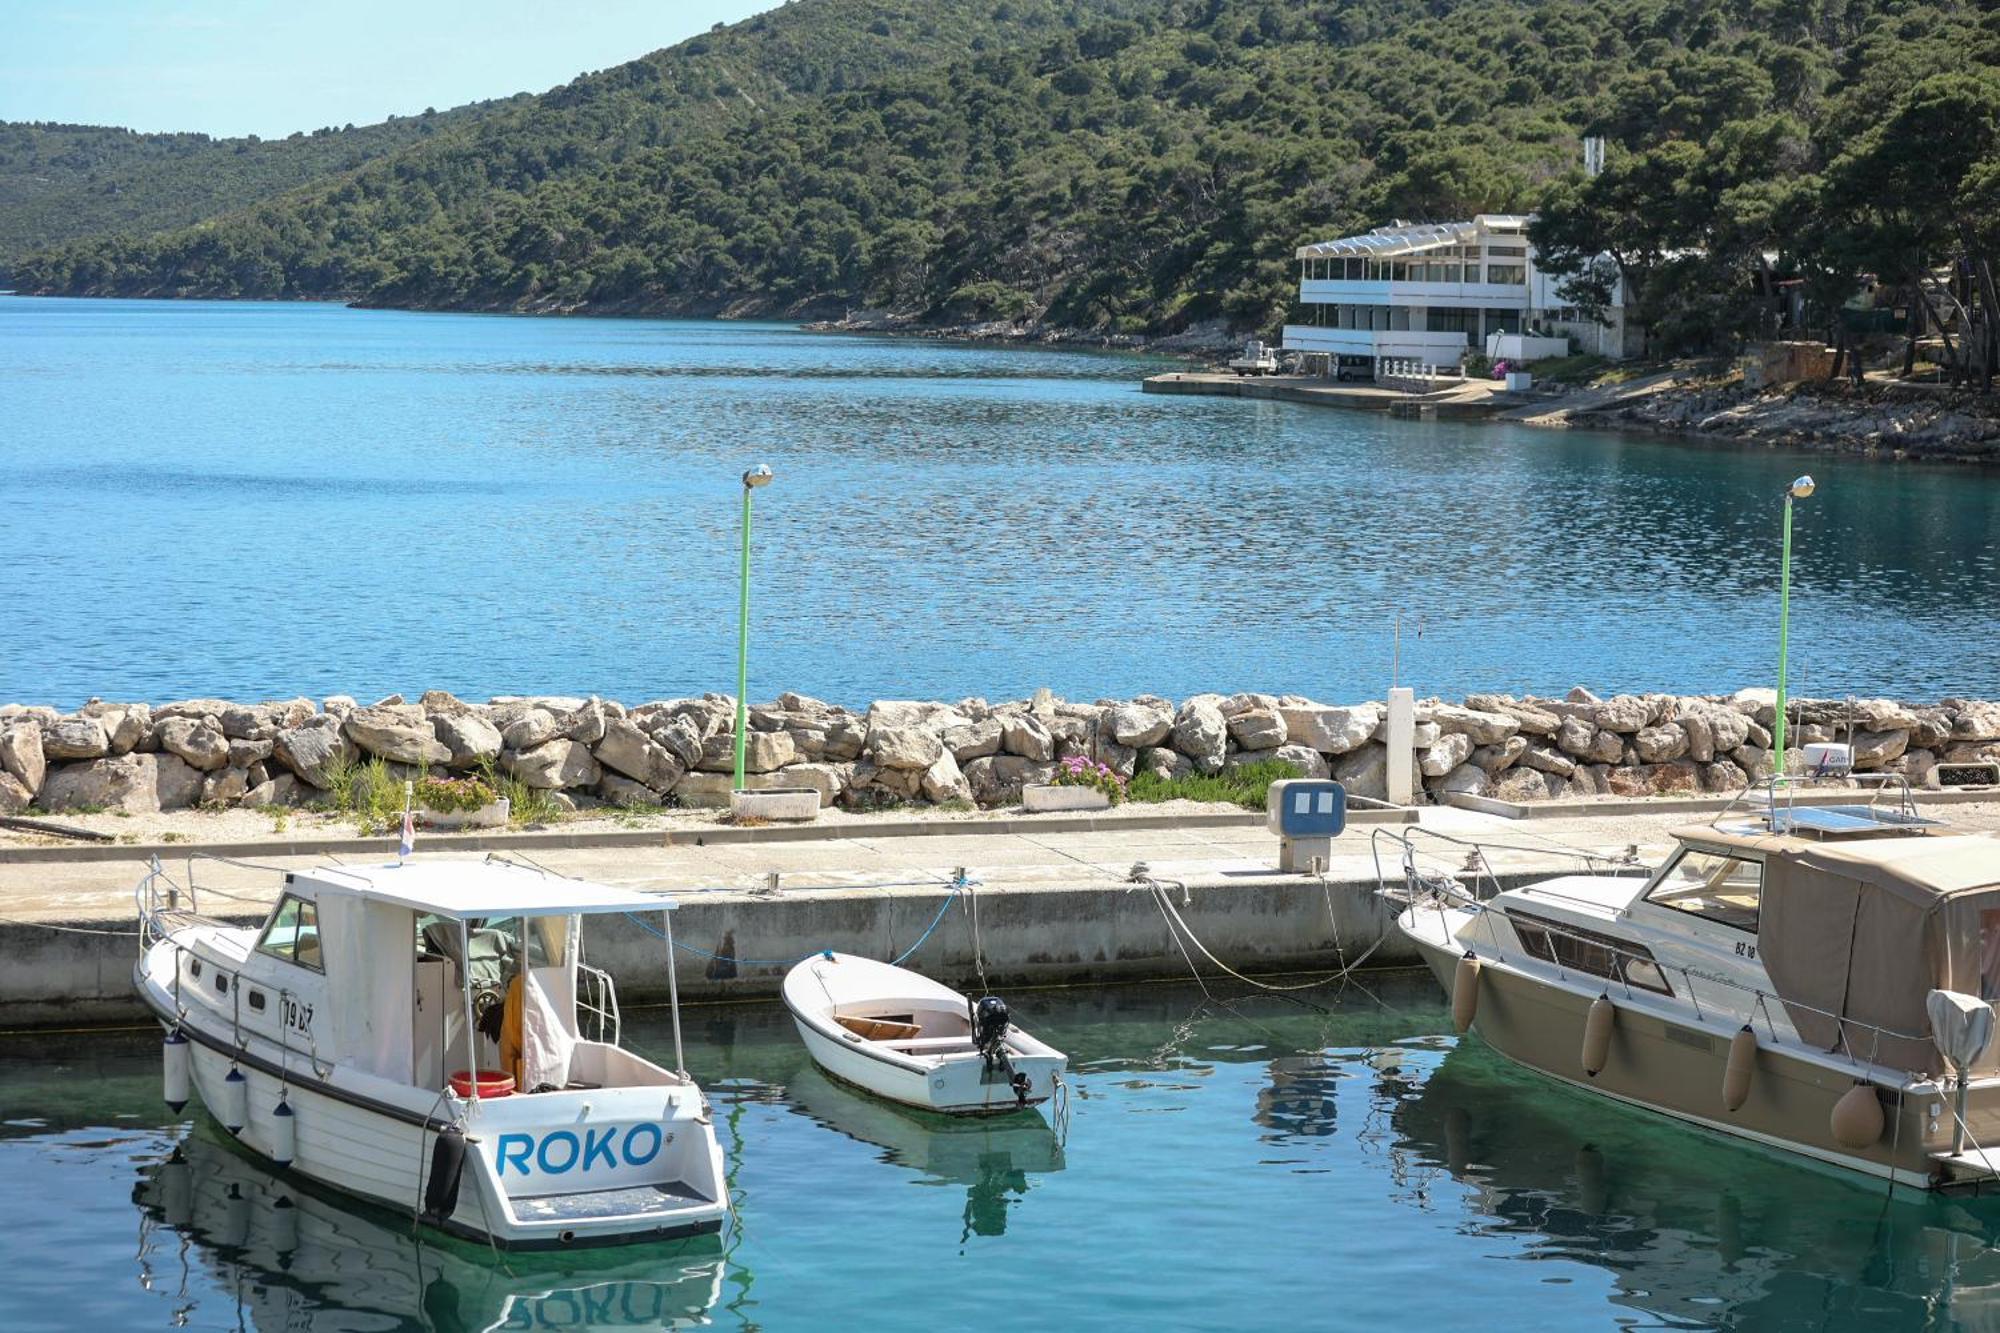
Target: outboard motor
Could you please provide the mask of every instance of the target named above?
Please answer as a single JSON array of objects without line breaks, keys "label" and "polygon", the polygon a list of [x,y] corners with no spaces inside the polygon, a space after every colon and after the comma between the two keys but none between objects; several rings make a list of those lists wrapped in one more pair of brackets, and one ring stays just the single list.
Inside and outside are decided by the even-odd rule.
[{"label": "outboard motor", "polygon": [[989,1084],[998,1083],[1007,1085],[1017,1098],[1017,1105],[1025,1106],[1030,1084],[1028,1077],[1014,1070],[1005,1046],[1005,1040],[1010,1024],[1009,1012],[1004,1000],[990,995],[982,998],[973,1006],[971,1017],[973,1043],[984,1059],[982,1082]]},{"label": "outboard motor", "polygon": [[982,1054],[989,1068],[998,1060],[1004,1059],[1004,1040],[1009,1027],[1009,1011],[1004,1001],[998,997],[988,995],[977,1001],[972,1014],[973,1041],[976,1049]]}]

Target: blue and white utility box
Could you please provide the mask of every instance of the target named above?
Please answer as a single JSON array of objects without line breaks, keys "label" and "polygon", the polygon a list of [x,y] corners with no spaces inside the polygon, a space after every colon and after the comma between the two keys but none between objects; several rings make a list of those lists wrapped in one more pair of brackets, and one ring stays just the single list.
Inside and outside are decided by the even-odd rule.
[{"label": "blue and white utility box", "polygon": [[1272,782],[1267,795],[1267,828],[1281,838],[1279,868],[1282,873],[1305,873],[1324,868],[1330,863],[1332,840],[1345,829],[1346,799],[1342,785],[1329,779],[1291,779]]}]

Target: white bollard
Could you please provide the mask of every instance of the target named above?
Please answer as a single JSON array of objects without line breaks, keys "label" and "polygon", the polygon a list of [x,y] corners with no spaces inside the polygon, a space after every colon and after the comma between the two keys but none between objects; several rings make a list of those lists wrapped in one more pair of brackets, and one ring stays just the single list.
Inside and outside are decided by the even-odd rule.
[{"label": "white bollard", "polygon": [[1414,795],[1414,693],[1410,687],[1396,687],[1388,693],[1386,737],[1387,752],[1386,783],[1388,800],[1399,806],[1411,806]]}]

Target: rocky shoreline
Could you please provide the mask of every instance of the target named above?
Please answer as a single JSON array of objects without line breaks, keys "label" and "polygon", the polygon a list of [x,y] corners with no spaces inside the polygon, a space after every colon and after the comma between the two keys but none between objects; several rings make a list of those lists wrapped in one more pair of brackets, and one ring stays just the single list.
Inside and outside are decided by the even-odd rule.
[{"label": "rocky shoreline", "polygon": [[1971,391],[1869,382],[1862,384],[1808,382],[1757,392],[1739,384],[1674,386],[1562,415],[1562,424],[1657,431],[1728,443],[1856,454],[1887,459],[2000,463],[2000,400]]},{"label": "rocky shoreline", "polygon": [[[347,696],[254,703],[198,698],[159,705],[95,701],[69,714],[43,706],[0,705],[0,814],[321,806],[354,765],[380,760],[394,776],[486,774],[546,794],[561,808],[725,807],[732,784],[735,701],[720,693],[629,706],[595,697],[503,696],[478,704],[434,691],[411,703],[396,695],[366,706]],[[1176,703],[1158,696],[1079,703],[1041,695],[1025,701],[878,701],[859,711],[790,693],[749,710],[745,784],[754,789],[814,787],[825,805],[861,810],[928,805],[994,807],[1018,803],[1023,785],[1052,780],[1063,760],[1081,754],[1128,779],[1143,772],[1169,780],[1277,760],[1303,776],[1333,776],[1359,797],[1387,797],[1386,706],[1376,701],[1330,706],[1298,695],[1200,694]],[[1412,758],[1423,801],[1442,802],[1455,792],[1514,801],[1735,792],[1772,769],[1773,698],[1768,690],[1704,696],[1623,694],[1601,699],[1580,688],[1561,699],[1484,694],[1418,702]],[[1957,699],[1914,705],[1891,700],[1793,700],[1788,709],[1791,746],[1838,739],[1852,744],[1857,771],[1898,773],[1923,787],[1939,762],[2000,762],[2000,703]]]}]

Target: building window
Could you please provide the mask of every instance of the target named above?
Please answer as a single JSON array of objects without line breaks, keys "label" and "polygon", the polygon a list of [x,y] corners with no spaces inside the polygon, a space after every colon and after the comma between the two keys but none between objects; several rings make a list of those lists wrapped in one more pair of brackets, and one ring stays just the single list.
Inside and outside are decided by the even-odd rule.
[{"label": "building window", "polygon": [[1526,273],[1525,266],[1520,264],[1489,264],[1486,269],[1486,283],[1498,285],[1526,285]]},{"label": "building window", "polygon": [[1489,334],[1496,332],[1511,334],[1518,334],[1521,330],[1521,311],[1509,309],[1487,309],[1484,329]]},{"label": "building window", "polygon": [[1432,332],[1446,332],[1469,333],[1474,331],[1476,312],[1462,308],[1448,307],[1431,307],[1426,314],[1426,330]]},{"label": "building window", "polygon": [[1510,258],[1525,258],[1527,251],[1525,246],[1503,245],[1489,245],[1485,248],[1488,257]]}]

